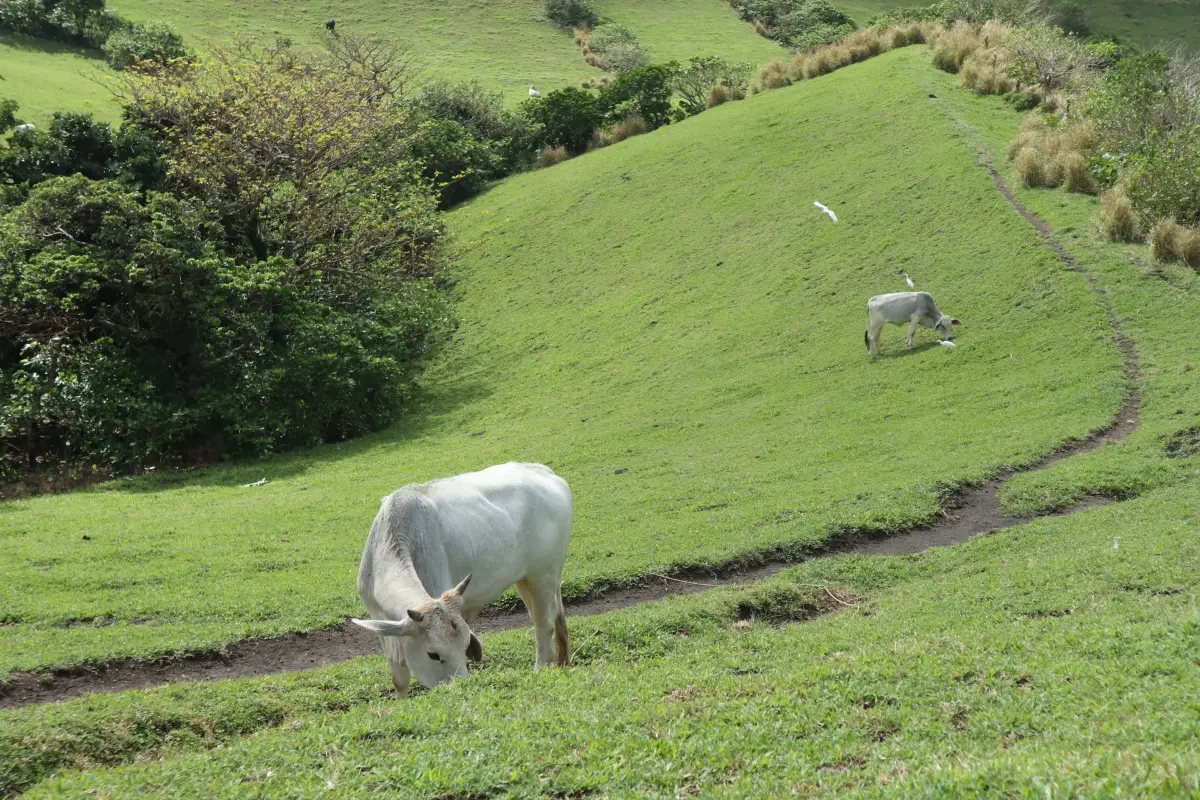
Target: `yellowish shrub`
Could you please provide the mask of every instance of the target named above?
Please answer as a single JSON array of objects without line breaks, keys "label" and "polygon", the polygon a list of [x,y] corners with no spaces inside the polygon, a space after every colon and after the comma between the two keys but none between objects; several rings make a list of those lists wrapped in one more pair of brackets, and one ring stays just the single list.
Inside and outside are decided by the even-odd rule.
[{"label": "yellowish shrub", "polygon": [[760,72],[760,83],[764,89],[774,89],[792,84],[788,68],[778,59],[774,59],[764,66]]},{"label": "yellowish shrub", "polygon": [[853,63],[849,48],[839,44],[832,45],[827,48],[832,67],[831,71],[838,69]]},{"label": "yellowish shrub", "polygon": [[982,46],[985,48],[994,48],[1000,46],[1008,37],[1011,31],[1005,24],[998,20],[993,19],[985,23],[979,31],[979,35],[982,40]]},{"label": "yellowish shrub", "polygon": [[1041,144],[1041,150],[1050,156],[1058,156],[1063,149],[1063,138],[1061,134],[1055,133],[1047,133],[1042,137]]},{"label": "yellowish shrub", "polygon": [[[716,84],[711,87],[708,94],[707,107],[712,108],[721,105],[729,100],[728,88],[720,84]],[[766,86],[764,82],[764,88],[776,88],[771,86]]]},{"label": "yellowish shrub", "polygon": [[1011,163],[1023,149],[1036,145],[1041,137],[1038,134],[1030,131],[1022,131],[1018,135],[1008,146],[1007,157]]},{"label": "yellowish shrub", "polygon": [[1158,221],[1149,231],[1149,239],[1153,256],[1160,262],[1171,263],[1181,263],[1196,269],[1200,269],[1200,229],[1181,225],[1175,219],[1167,218]]},{"label": "yellowish shrub", "polygon": [[1031,188],[1041,187],[1044,183],[1045,179],[1042,159],[1038,151],[1033,147],[1027,146],[1019,151],[1014,162],[1017,170],[1020,175],[1025,186]]},{"label": "yellowish shrub", "polygon": [[573,37],[576,44],[582,47],[587,40],[588,28],[583,26],[573,29]]},{"label": "yellowish shrub", "polygon": [[1059,159],[1042,155],[1042,173],[1043,181],[1042,186],[1045,188],[1056,188],[1063,184],[1065,177],[1064,169]]},{"label": "yellowish shrub", "polygon": [[791,61],[789,72],[793,80],[800,80],[804,79],[805,65],[809,57],[807,53],[795,53]]},{"label": "yellowish shrub", "polygon": [[1101,194],[1101,229],[1107,239],[1116,242],[1130,242],[1139,240],[1141,231],[1139,220],[1127,195],[1118,189],[1112,189]]},{"label": "yellowish shrub", "polygon": [[546,147],[539,152],[538,161],[540,167],[548,167],[559,163],[567,159],[568,155],[567,151],[565,147]]},{"label": "yellowish shrub", "polygon": [[1063,183],[1068,191],[1076,193],[1090,194],[1095,192],[1095,184],[1087,168],[1087,161],[1081,153],[1073,150],[1067,150],[1060,155],[1058,161],[1063,174]]},{"label": "yellowish shrub", "polygon": [[1033,114],[1025,117],[1021,124],[1020,128],[1021,132],[1033,133],[1040,135],[1048,130],[1048,124],[1045,117],[1039,114]]},{"label": "yellowish shrub", "polygon": [[966,59],[982,46],[983,40],[975,26],[961,19],[949,31],[945,31],[933,42],[933,61],[938,68],[951,73],[957,73]]},{"label": "yellowish shrub", "polygon": [[746,99],[746,93],[743,89],[726,87],[729,101],[738,101]]},{"label": "yellowish shrub", "polygon": [[1088,120],[1081,120],[1068,125],[1062,136],[1063,142],[1063,149],[1079,153],[1086,156],[1094,152],[1099,143],[1099,137],[1092,122]]},{"label": "yellowish shrub", "polygon": [[805,61],[803,78],[809,79],[830,73],[836,68],[830,47],[822,47],[813,52],[810,57]]},{"label": "yellowish shrub", "polygon": [[753,22],[753,28],[757,34],[765,38],[771,38],[771,30],[760,21],[756,19]]},{"label": "yellowish shrub", "polygon": [[881,54],[887,50],[886,42],[878,28],[863,28],[853,32],[843,39],[841,44],[855,52],[866,52],[865,56],[855,60],[860,60]]},{"label": "yellowish shrub", "polygon": [[887,30],[885,34],[888,43],[889,49],[894,49],[903,47],[916,42],[911,42],[904,28],[898,27],[894,27]]}]

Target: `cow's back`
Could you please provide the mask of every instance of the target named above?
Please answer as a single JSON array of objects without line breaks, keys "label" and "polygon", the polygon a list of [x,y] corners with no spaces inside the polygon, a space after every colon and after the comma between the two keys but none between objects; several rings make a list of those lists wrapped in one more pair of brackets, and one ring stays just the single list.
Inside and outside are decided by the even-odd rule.
[{"label": "cow's back", "polygon": [[467,593],[468,606],[480,607],[496,599],[515,582],[531,574],[560,573],[569,542],[573,513],[571,492],[565,481],[544,465],[511,462],[475,472],[403,487],[385,499],[369,536],[358,583],[362,592],[365,570],[377,575],[394,573],[387,560],[410,558],[428,594],[438,595],[470,573],[473,577]]}]

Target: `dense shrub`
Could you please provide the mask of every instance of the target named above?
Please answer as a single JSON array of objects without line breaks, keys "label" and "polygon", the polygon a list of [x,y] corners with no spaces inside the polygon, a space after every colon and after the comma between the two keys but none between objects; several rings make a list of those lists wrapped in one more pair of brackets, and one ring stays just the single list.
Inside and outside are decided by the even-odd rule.
[{"label": "dense shrub", "polygon": [[567,28],[591,27],[598,21],[597,17],[588,0],[544,0],[544,10],[547,18],[558,25]]},{"label": "dense shrub", "polygon": [[771,38],[792,49],[803,50],[836,41],[855,29],[855,25],[850,17],[827,0],[730,0],[730,4],[742,19],[755,25],[755,30],[761,35]]},{"label": "dense shrub", "polygon": [[1150,219],[1174,218],[1185,224],[1200,222],[1200,95],[1197,91],[1196,62],[1181,56],[1171,58],[1159,52],[1150,53],[1123,60],[1092,86],[1085,96],[1084,113],[1094,123],[1102,150],[1112,168],[1119,170],[1133,204]]},{"label": "dense shrub", "polygon": [[186,59],[190,57],[181,37],[170,26],[163,23],[151,23],[145,26],[133,25],[116,31],[109,35],[103,46],[107,62],[115,69],[152,69],[165,67],[171,60]]},{"label": "dense shrub", "polygon": [[1157,260],[1166,263],[1181,263],[1200,271],[1200,228],[1187,227],[1179,224],[1173,219],[1162,219],[1151,228],[1149,235],[1152,253]]},{"label": "dense shrub", "polygon": [[94,179],[121,177],[145,188],[157,187],[165,177],[165,168],[159,148],[153,138],[133,128],[124,128],[115,133],[108,124],[94,121],[90,115],[56,112],[46,129],[15,132],[6,146],[0,150],[0,182],[8,182],[15,190],[10,195],[18,200],[23,199],[28,187],[53,176],[63,176],[79,173]]},{"label": "dense shrub", "polygon": [[35,37],[91,46],[100,46],[111,33],[125,25],[122,20],[106,10],[104,0],[0,0],[0,32],[12,32]]},{"label": "dense shrub", "polygon": [[578,155],[586,150],[596,129],[601,125],[603,118],[597,97],[584,90],[569,87],[545,94],[542,98],[526,100],[521,106],[521,110],[528,120],[539,127],[539,141],[543,148],[564,147],[572,155]]},{"label": "dense shrub", "polygon": [[657,129],[670,121],[674,74],[673,65],[653,65],[621,73],[607,86],[601,90],[597,104],[597,110],[607,123],[618,124],[631,117],[639,118],[647,131]]},{"label": "dense shrub", "polygon": [[428,122],[414,143],[413,152],[422,165],[422,174],[438,194],[440,208],[447,208],[479,193],[489,180],[500,176],[500,157],[487,141],[477,138],[471,130],[457,121],[445,119]]},{"label": "dense shrub", "polygon": [[698,114],[706,109],[712,87],[719,85],[724,87],[732,94],[744,95],[747,89],[752,66],[745,62],[737,63],[714,57],[694,57],[684,64],[673,63],[671,67],[673,88],[681,96],[680,106],[686,114]]},{"label": "dense shrub", "polygon": [[109,473],[144,464],[176,463],[263,452],[355,436],[389,423],[401,409],[419,369],[452,324],[435,279],[440,222],[419,162],[412,157],[422,127],[404,101],[402,59],[382,45],[343,40],[326,55],[299,55],[284,48],[243,52],[216,50],[207,66],[123,74],[117,83],[126,104],[126,124],[116,133],[85,118],[58,117],[46,131],[18,133],[0,154],[9,182],[19,168],[24,200],[0,217],[0,469],[8,479],[19,471],[82,462]]},{"label": "dense shrub", "polygon": [[589,62],[601,69],[614,72],[625,72],[644,67],[648,62],[648,56],[643,47],[639,44],[633,31],[625,26],[610,23],[598,26],[587,33],[585,46],[590,52]]}]

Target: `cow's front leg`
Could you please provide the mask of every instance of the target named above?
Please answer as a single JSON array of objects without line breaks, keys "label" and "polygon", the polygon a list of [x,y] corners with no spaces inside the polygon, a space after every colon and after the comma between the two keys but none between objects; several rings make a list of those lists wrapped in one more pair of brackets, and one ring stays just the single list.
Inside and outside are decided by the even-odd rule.
[{"label": "cow's front leg", "polygon": [[915,317],[911,320],[906,341],[906,345],[909,349],[913,346],[915,333],[918,327],[919,321],[919,317]]}]

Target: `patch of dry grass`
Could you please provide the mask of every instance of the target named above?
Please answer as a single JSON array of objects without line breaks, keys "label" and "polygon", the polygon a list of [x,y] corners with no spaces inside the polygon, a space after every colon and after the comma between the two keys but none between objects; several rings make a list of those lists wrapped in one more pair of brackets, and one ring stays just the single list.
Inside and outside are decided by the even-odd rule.
[{"label": "patch of dry grass", "polygon": [[1174,218],[1161,219],[1149,230],[1149,240],[1154,258],[1160,262],[1183,264],[1200,271],[1200,229],[1179,224]]},{"label": "patch of dry grass", "polygon": [[[784,87],[792,83],[792,70],[779,59],[774,59],[763,67],[760,71],[759,80],[760,87],[764,90]],[[712,97],[710,91],[710,107]],[[714,90],[719,87],[713,86]]]},{"label": "patch of dry grass", "polygon": [[560,163],[568,158],[568,154],[565,147],[546,147],[539,152],[538,163],[540,167],[548,167]]},{"label": "patch of dry grass", "polygon": [[1108,240],[1115,242],[1137,242],[1141,236],[1141,227],[1139,219],[1128,196],[1119,187],[1101,193],[1101,231]]}]

